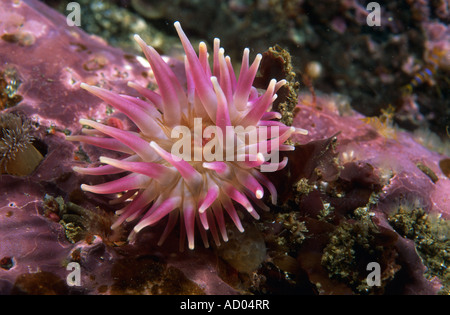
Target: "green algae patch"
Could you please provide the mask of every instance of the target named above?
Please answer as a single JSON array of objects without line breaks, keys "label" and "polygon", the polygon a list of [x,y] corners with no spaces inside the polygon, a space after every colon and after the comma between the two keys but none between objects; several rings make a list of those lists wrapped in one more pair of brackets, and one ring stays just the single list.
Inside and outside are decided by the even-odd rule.
[{"label": "green algae patch", "polygon": [[441,282],[443,286],[440,292],[442,294],[450,294],[450,270],[448,267],[450,264],[450,221],[444,219],[440,216],[435,214],[427,214],[423,209],[419,207],[412,210],[401,207],[396,212],[389,216],[389,222],[400,235],[415,242],[416,249],[424,264],[428,269],[425,274],[427,278],[431,279],[437,277]]},{"label": "green algae patch", "polygon": [[[391,282],[401,267],[396,262],[397,254],[394,245],[397,238],[394,232],[387,230],[380,230],[380,228],[374,225],[369,216],[366,216],[356,221],[352,220],[348,220],[341,222],[337,228],[330,236],[329,242],[325,248],[321,260],[321,264],[328,272],[329,277],[345,284],[352,288],[353,292],[360,294],[382,294],[387,284]],[[379,262],[381,273],[380,277],[382,286],[372,286],[367,283],[367,266],[372,262]]]}]

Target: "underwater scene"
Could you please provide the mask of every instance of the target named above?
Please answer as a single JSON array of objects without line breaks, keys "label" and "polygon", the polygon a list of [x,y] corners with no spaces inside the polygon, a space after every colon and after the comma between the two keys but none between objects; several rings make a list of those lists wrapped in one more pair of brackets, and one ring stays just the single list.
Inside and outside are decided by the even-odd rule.
[{"label": "underwater scene", "polygon": [[[450,295],[450,8],[448,0],[407,0],[385,1],[341,0],[82,0],[0,0],[0,295],[148,295],[185,296],[170,306],[176,309],[209,311],[223,309],[274,310],[269,297],[300,295]],[[236,300],[212,300],[206,296],[236,296]]]}]

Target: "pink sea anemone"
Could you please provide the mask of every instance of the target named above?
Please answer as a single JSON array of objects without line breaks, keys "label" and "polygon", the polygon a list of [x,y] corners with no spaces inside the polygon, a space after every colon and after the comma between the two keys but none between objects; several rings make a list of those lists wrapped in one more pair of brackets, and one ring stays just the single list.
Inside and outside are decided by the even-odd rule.
[{"label": "pink sea anemone", "polygon": [[[117,211],[118,217],[111,229],[116,228],[125,222],[138,221],[128,239],[134,240],[138,232],[168,216],[167,225],[159,241],[161,245],[174,227],[179,217],[181,222],[181,247],[187,237],[189,249],[194,249],[194,232],[197,225],[205,247],[209,246],[206,230],[210,231],[215,243],[220,245],[220,235],[224,242],[228,240],[223,209],[240,231],[244,231],[238,211],[243,207],[253,218],[260,218],[254,207],[268,209],[262,201],[265,187],[270,193],[275,205],[277,197],[276,187],[260,172],[265,167],[270,171],[277,171],[286,165],[288,159],[277,160],[279,151],[294,150],[293,146],[284,144],[293,133],[306,133],[305,130],[287,126],[276,120],[282,116],[270,110],[279,88],[285,84],[285,80],[272,80],[266,90],[260,93],[252,85],[262,57],[259,53],[249,66],[249,49],[244,50],[241,69],[237,80],[229,56],[225,57],[218,38],[214,40],[212,69],[209,64],[206,44],[200,43],[198,57],[181,27],[177,21],[175,26],[185,51],[185,68],[187,87],[181,84],[171,69],[156,51],[136,35],[135,38],[149,62],[158,85],[158,93],[131,82],[129,86],[139,92],[145,99],[122,95],[98,87],[81,84],[82,88],[97,96],[130,118],[138,128],[138,132],[123,130],[91,120],[81,119],[80,123],[92,128],[82,130],[84,135],[68,136],[68,140],[81,142],[124,153],[126,157],[120,160],[100,156],[101,167],[74,168],[78,173],[92,175],[128,173],[119,179],[93,186],[82,184],[82,190],[99,194],[117,194],[115,202],[131,200],[123,209]],[[238,132],[236,127],[242,127],[246,132]],[[187,147],[185,137],[189,133]]]}]

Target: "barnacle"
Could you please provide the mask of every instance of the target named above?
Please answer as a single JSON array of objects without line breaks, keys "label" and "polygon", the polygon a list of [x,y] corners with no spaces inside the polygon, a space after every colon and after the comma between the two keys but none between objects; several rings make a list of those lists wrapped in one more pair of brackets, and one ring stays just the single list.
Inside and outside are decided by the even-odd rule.
[{"label": "barnacle", "polygon": [[22,82],[21,81],[18,74],[16,69],[11,67],[7,67],[4,71],[0,72],[0,110],[3,109],[13,107],[17,105],[24,98],[18,93],[18,89]]},{"label": "barnacle", "polygon": [[0,115],[0,157],[0,173],[22,176],[29,175],[39,164],[43,158],[42,154],[35,148],[32,142],[34,139],[31,133],[33,129],[32,123],[28,120],[23,118],[18,115],[10,113]]}]

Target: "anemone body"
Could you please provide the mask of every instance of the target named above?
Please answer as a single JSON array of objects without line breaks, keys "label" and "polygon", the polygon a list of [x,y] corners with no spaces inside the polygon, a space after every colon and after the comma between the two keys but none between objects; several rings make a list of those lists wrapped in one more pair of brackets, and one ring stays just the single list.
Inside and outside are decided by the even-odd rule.
[{"label": "anemone body", "polygon": [[[274,161],[274,153],[294,148],[283,143],[295,132],[304,133],[304,130],[286,126],[275,119],[280,118],[279,113],[269,111],[278,91],[285,81],[272,80],[266,90],[260,93],[252,86],[262,55],[257,55],[252,64],[249,64],[249,50],[245,48],[239,75],[235,74],[229,57],[225,57],[218,38],[214,40],[212,68],[209,63],[206,45],[200,42],[198,56],[177,21],[175,26],[185,51],[186,87],[182,85],[170,68],[153,48],[146,45],[139,36],[135,37],[150,64],[158,86],[158,91],[151,91],[130,81],[129,86],[138,91],[143,98],[134,98],[84,84],[80,86],[99,97],[119,111],[127,115],[137,126],[138,132],[127,131],[82,118],[79,122],[94,129],[82,129],[83,135],[71,136],[67,140],[80,141],[107,149],[122,152],[127,156],[121,160],[101,156],[102,166],[85,168],[75,167],[75,171],[88,175],[124,174],[122,178],[99,185],[81,185],[83,190],[100,194],[122,194],[115,202],[130,200],[123,209],[117,211],[118,217],[111,229],[115,229],[125,222],[137,221],[128,239],[133,240],[139,231],[167,217],[167,225],[159,241],[161,245],[180,219],[181,245],[187,240],[189,249],[193,249],[196,225],[205,246],[209,247],[207,231],[210,231],[214,241],[218,246],[222,240],[227,241],[226,221],[228,216],[240,231],[244,231],[238,211],[243,209],[255,218],[260,218],[255,208],[269,209],[262,201],[265,189],[272,195],[272,202],[276,203],[277,193],[275,187],[261,172],[261,168],[270,165],[272,171],[283,168],[288,160]],[[238,126],[246,129],[247,133],[239,133],[233,129]],[[189,142],[179,142],[190,132]]]}]

